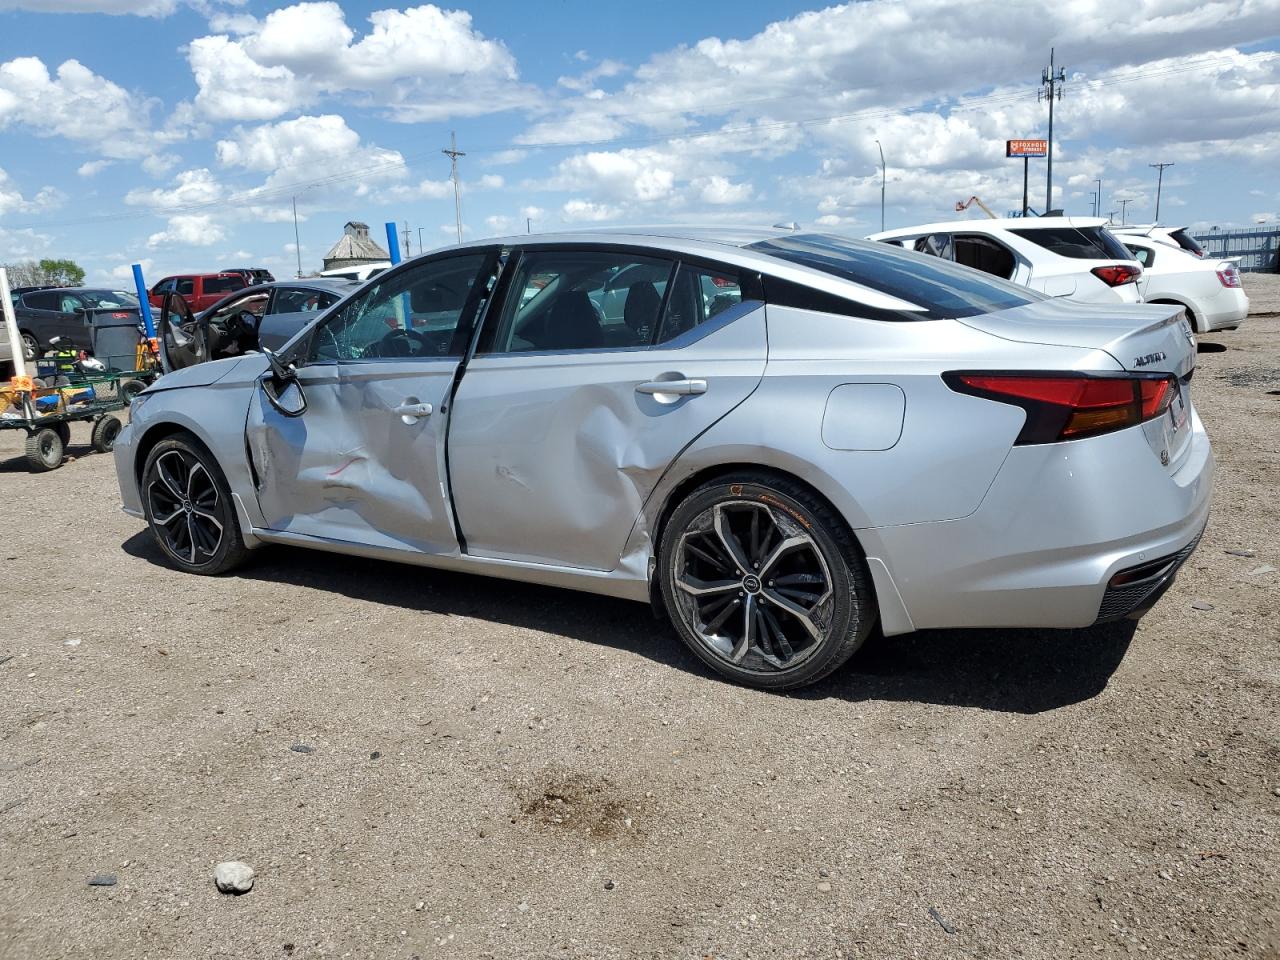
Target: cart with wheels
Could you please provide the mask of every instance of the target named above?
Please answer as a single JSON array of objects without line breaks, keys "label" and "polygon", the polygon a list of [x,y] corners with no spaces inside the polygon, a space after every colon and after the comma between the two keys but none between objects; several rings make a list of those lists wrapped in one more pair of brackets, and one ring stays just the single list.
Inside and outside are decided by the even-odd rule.
[{"label": "cart with wheels", "polygon": [[127,387],[134,373],[95,376],[57,377],[57,386],[43,386],[44,381],[25,376],[13,377],[7,387],[0,387],[0,430],[22,430],[26,432],[25,454],[28,466],[34,473],[55,470],[62,464],[70,438],[70,423],[77,422],[92,422],[91,444],[95,451],[109,453],[124,424],[114,413],[127,407],[131,399]]}]

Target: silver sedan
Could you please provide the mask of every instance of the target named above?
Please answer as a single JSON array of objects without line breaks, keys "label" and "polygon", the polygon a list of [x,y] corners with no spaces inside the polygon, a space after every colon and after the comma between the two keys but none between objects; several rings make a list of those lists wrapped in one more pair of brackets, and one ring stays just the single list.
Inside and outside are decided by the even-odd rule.
[{"label": "silver sedan", "polygon": [[1196,347],[1182,311],[1170,306],[1091,305],[1055,300],[932,257],[837,236],[766,231],[535,235],[465,244],[416,258],[380,275],[326,311],[280,350],[199,364],[164,377],[142,395],[114,449],[125,511],[145,519],[170,564],[195,574],[225,573],[271,542],[591,591],[660,606],[695,655],[736,682],[781,690],[816,681],[842,665],[877,625],[887,635],[940,627],[1076,627],[1144,613],[1168,586],[1207,523],[1214,459],[1190,394]]}]

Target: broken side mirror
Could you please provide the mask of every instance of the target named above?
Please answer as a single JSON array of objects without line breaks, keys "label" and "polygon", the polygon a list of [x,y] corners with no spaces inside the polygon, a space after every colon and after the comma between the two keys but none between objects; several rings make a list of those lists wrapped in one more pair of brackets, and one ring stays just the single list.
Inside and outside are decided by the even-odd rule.
[{"label": "broken side mirror", "polygon": [[272,351],[262,347],[262,354],[267,358],[269,369],[261,379],[262,389],[268,400],[275,409],[285,416],[293,418],[303,415],[307,409],[307,401],[293,365],[285,363]]}]

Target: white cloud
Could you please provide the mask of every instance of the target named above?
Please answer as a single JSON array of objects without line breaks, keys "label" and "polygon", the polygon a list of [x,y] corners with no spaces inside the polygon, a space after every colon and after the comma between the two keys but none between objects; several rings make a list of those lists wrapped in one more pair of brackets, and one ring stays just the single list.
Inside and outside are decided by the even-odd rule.
[{"label": "white cloud", "polygon": [[226,236],[225,229],[208,214],[194,215],[185,214],[170,217],[167,230],[152,234],[147,240],[147,247],[153,249],[168,245],[209,246],[221,242]]},{"label": "white cloud", "polygon": [[564,204],[561,209],[562,217],[566,222],[600,222],[615,219],[621,215],[621,209],[608,205],[580,199],[572,199]]},{"label": "white cloud", "polygon": [[95,176],[104,169],[110,166],[113,161],[109,160],[98,160],[94,161],[88,161],[80,165],[77,169],[77,174],[82,177],[91,178]]},{"label": "white cloud", "polygon": [[697,192],[698,198],[704,202],[717,205],[743,203],[751,200],[754,192],[750,183],[733,183],[723,176],[716,175],[694,180],[691,184]]},{"label": "white cloud", "polygon": [[[10,212],[25,213],[37,212],[58,206],[65,198],[64,194],[53,186],[41,187],[34,196],[27,198],[19,190],[5,170],[0,167],[0,217]],[[10,257],[7,251],[3,256]]]},{"label": "white cloud", "polygon": [[273,11],[260,21],[243,17],[219,20],[216,24],[240,35],[235,40],[225,33],[198,38],[189,45],[188,58],[199,89],[195,103],[210,116],[224,119],[269,120],[325,97],[360,95],[369,104],[386,109],[392,119],[411,122],[480,115],[533,104],[533,91],[519,83],[515,60],[502,42],[489,39],[474,29],[469,13],[426,4],[410,8],[377,10],[369,15],[370,30],[361,37],[347,24],[345,13],[336,2],[302,2]]},{"label": "white cloud", "polygon": [[494,190],[503,188],[505,182],[503,177],[497,175],[487,174],[482,176],[475,182],[474,186],[479,189]]},{"label": "white cloud", "polygon": [[147,206],[159,211],[188,207],[192,205],[211,204],[223,198],[226,192],[208,168],[198,168],[180,172],[169,186],[149,190],[138,188],[130,190],[124,198],[125,204]]},{"label": "white cloud", "polygon": [[218,161],[224,166],[272,173],[265,186],[274,186],[277,180],[300,181],[338,172],[362,172],[359,181],[366,183],[401,177],[405,172],[404,160],[400,152],[362,143],[359,134],[350,128],[343,117],[333,114],[317,116],[303,116],[290,120],[248,128],[238,128],[233,137],[217,141],[215,151]]},{"label": "white cloud", "polygon": [[[0,131],[12,124],[22,124],[41,137],[57,136],[90,145],[106,159],[140,159],[154,152],[160,135],[150,129],[148,117],[153,105],[151,101],[138,98],[118,85],[96,74],[76,60],[66,60],[52,76],[43,61],[35,57],[21,57],[0,64]],[[175,128],[162,137],[179,138],[183,133]]]}]

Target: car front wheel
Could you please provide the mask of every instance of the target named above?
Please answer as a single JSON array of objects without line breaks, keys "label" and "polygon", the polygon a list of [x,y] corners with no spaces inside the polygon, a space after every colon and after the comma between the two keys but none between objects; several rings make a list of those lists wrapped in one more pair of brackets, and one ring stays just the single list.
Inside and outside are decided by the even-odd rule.
[{"label": "car front wheel", "polygon": [[184,434],[162,440],[148,454],[142,477],[142,495],[147,521],[154,537],[170,564],[186,572],[208,575],[223,573],[239,565],[248,554],[237,521],[228,486],[215,460],[192,436]]},{"label": "car front wheel", "polygon": [[832,508],[805,487],[781,477],[746,473],[714,480],[694,490],[674,511],[661,537],[659,573],[666,609],[681,638],[698,657],[730,680],[766,689],[783,690],[813,683],[842,666],[865,640],[876,620],[876,607],[865,563],[850,531]]}]

